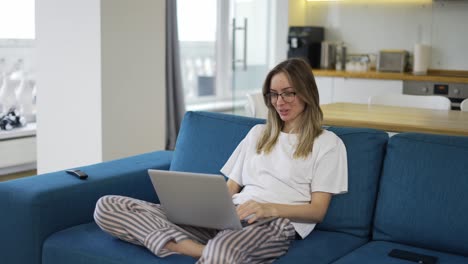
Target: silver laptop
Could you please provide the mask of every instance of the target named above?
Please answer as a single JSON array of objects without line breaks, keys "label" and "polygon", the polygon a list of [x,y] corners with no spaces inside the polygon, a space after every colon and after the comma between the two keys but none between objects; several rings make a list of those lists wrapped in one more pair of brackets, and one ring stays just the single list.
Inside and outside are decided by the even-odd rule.
[{"label": "silver laptop", "polygon": [[164,208],[168,218],[172,223],[210,228],[221,230],[228,229],[238,230],[244,228],[261,225],[276,218],[264,218],[249,225],[246,221],[241,221],[238,216],[227,187],[225,179],[222,175],[205,174],[158,170],[148,170],[150,178],[158,196],[161,204]]}]

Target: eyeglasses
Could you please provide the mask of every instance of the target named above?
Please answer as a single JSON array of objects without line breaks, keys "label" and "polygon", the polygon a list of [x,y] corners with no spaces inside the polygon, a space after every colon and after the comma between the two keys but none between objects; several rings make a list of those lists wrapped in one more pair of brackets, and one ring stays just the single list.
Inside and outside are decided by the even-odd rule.
[{"label": "eyeglasses", "polygon": [[265,95],[271,102],[272,103],[276,103],[278,99],[278,95],[279,97],[280,95],[284,102],[288,103],[292,103],[294,101],[296,94],[296,92],[295,92],[285,91],[287,92],[280,93],[270,92],[265,94]]}]

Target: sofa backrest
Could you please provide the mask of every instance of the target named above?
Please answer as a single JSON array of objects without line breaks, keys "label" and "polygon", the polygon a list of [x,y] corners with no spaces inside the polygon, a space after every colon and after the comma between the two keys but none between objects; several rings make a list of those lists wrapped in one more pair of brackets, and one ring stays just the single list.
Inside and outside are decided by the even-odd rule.
[{"label": "sofa backrest", "polygon": [[392,241],[432,249],[450,252],[468,256],[468,137],[463,137],[419,134],[415,133],[403,133],[391,137],[387,149],[376,208],[373,235],[373,239]]},{"label": "sofa backrest", "polygon": [[340,137],[346,146],[348,165],[348,192],[345,194],[337,195],[333,198],[324,221],[317,226],[318,229],[336,231],[349,233],[357,236],[364,237],[370,236],[371,230],[371,224],[373,217],[380,175],[384,158],[385,150],[388,138],[388,134],[382,131],[362,128],[350,128],[330,127],[328,129]]},{"label": "sofa backrest", "polygon": [[[316,228],[324,230],[330,230],[350,233],[359,236],[365,237],[370,235],[371,227],[379,177],[388,136],[385,132],[369,129],[332,127],[327,129],[338,135],[343,141],[347,149],[349,176],[349,190],[347,194],[338,195],[333,198],[325,220]],[[170,169],[178,171],[198,172],[219,174],[219,171],[237,146],[253,126],[259,123],[264,123],[264,120],[217,113],[199,112],[188,112],[184,117],[174,153]]]},{"label": "sofa backrest", "polygon": [[237,146],[255,124],[265,123],[265,120],[210,112],[192,112],[188,111],[184,116],[178,136],[173,157],[170,168],[170,170],[179,171],[220,174],[220,170]]}]

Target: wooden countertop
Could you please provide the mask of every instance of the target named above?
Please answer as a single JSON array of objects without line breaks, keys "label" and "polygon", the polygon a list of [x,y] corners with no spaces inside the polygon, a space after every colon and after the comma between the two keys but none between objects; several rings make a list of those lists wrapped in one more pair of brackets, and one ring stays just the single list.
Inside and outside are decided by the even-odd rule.
[{"label": "wooden countertop", "polygon": [[324,116],[323,124],[331,126],[365,127],[379,129],[390,132],[415,132],[441,134],[468,136],[468,112],[455,111],[451,110],[437,110],[389,106],[346,103],[334,103],[321,106]]},{"label": "wooden countertop", "polygon": [[433,70],[428,72],[428,75],[414,75],[410,72],[402,73],[380,72],[374,71],[360,72],[340,71],[332,70],[316,69],[312,70],[314,76],[321,77],[336,77],[353,78],[370,79],[393,80],[404,80],[423,81],[427,81],[447,83],[464,83],[468,84],[468,73],[464,71],[451,71]]}]

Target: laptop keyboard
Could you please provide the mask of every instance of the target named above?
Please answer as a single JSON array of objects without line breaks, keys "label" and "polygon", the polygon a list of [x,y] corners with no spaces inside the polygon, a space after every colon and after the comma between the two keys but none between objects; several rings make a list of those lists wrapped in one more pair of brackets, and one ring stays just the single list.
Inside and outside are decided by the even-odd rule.
[{"label": "laptop keyboard", "polygon": [[249,224],[247,220],[241,220],[241,226],[244,227],[251,225],[252,224]]}]

